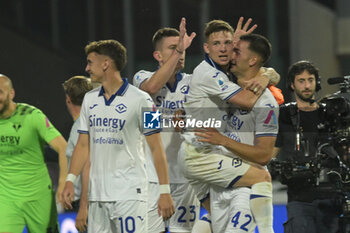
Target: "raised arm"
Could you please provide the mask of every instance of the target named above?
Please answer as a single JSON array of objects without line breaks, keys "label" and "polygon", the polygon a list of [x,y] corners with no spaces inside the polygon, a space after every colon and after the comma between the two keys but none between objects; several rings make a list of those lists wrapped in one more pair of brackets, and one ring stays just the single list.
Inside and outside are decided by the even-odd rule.
[{"label": "raised arm", "polygon": [[190,36],[187,35],[186,30],[186,19],[182,18],[179,28],[180,30],[179,40],[177,45],[172,47],[173,52],[167,61],[162,61],[159,57],[158,51],[154,51],[153,55],[155,59],[159,61],[161,67],[154,73],[152,77],[148,79],[141,84],[140,88],[145,91],[152,95],[158,92],[178,70],[176,70],[177,65],[180,59],[184,57],[185,50],[191,45],[192,41],[196,35],[193,31]]},{"label": "raised arm", "polygon": [[49,142],[49,145],[58,153],[59,165],[59,183],[56,194],[56,201],[61,203],[63,207],[63,201],[61,197],[61,195],[63,191],[64,186],[67,175],[67,166],[68,168],[66,153],[65,154],[67,144],[65,140],[62,136],[58,136]]},{"label": "raised arm", "polygon": [[158,213],[166,220],[171,217],[174,212],[174,203],[170,194],[170,190],[168,174],[168,168],[166,159],[166,155],[161,141],[160,133],[156,133],[145,137],[153,156],[154,163],[158,177],[160,186],[160,197],[158,203]]}]

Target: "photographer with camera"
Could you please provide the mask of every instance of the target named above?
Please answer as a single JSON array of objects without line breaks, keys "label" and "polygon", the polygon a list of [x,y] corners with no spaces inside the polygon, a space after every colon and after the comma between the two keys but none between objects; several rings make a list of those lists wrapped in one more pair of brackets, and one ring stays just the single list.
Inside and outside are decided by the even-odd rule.
[{"label": "photographer with camera", "polygon": [[279,131],[274,150],[273,157],[277,156],[277,160],[282,163],[293,164],[290,166],[303,167],[299,164],[305,164],[305,170],[300,173],[293,173],[294,169],[281,169],[281,181],[288,186],[288,199],[287,210],[288,220],[284,225],[284,229],[286,233],[296,232],[301,233],[328,233],[337,232],[340,212],[337,204],[337,200],[331,197],[321,198],[318,194],[312,168],[312,161],[317,158],[317,150],[321,137],[317,126],[321,123],[319,105],[315,100],[315,93],[320,90],[320,79],[317,68],[310,61],[299,61],[292,65],[288,71],[288,86],[295,95],[296,102],[288,103],[280,106],[279,124]]}]

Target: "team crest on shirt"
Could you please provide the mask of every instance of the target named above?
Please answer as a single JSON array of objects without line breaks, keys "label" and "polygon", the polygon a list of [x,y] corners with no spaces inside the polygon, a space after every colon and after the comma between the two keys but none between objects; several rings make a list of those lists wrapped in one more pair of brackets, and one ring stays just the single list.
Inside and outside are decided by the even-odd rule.
[{"label": "team crest on shirt", "polygon": [[118,113],[122,113],[126,112],[127,108],[124,104],[120,104],[116,105],[115,109]]},{"label": "team crest on shirt", "polygon": [[189,85],[185,85],[180,88],[181,93],[186,94],[188,94],[189,89]]},{"label": "team crest on shirt", "polygon": [[17,133],[18,131],[21,127],[21,124],[19,123],[13,123],[13,128],[14,128]]}]

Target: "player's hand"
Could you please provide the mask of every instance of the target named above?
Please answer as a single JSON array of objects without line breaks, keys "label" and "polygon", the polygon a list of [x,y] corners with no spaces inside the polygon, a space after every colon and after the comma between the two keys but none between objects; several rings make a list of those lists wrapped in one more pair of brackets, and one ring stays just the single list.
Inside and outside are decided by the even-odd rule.
[{"label": "player's hand", "polygon": [[63,207],[66,209],[71,209],[73,208],[71,203],[73,202],[74,198],[74,186],[72,182],[71,181],[67,181],[65,184],[65,186],[63,192],[62,191]]},{"label": "player's hand", "polygon": [[238,20],[237,26],[234,32],[233,40],[234,44],[238,42],[239,41],[241,36],[252,33],[257,27],[257,24],[255,24],[248,30],[250,23],[251,25],[252,19],[250,18],[248,19],[242,29],[243,20],[244,22],[244,17],[240,17],[239,22]]},{"label": "player's hand", "polygon": [[59,184],[56,191],[56,203],[60,203],[62,206],[63,207],[64,205],[62,197],[62,193],[64,188],[65,183],[63,182],[59,182]]},{"label": "player's hand", "polygon": [[182,18],[180,23],[179,30],[180,32],[178,45],[177,45],[176,49],[179,53],[183,53],[191,44],[196,35],[195,31],[194,33],[193,31],[189,37],[186,30],[186,19],[184,18]]},{"label": "player's hand", "polygon": [[172,198],[170,194],[160,194],[160,197],[158,201],[158,215],[163,217],[164,222],[165,221],[167,220],[174,214],[175,210],[174,203]]},{"label": "player's hand", "polygon": [[174,114],[174,116],[172,120],[174,123],[175,126],[176,124],[175,131],[177,132],[181,132],[183,131],[183,127],[181,127],[181,125],[185,125],[184,120],[185,111],[180,109],[181,110],[177,110]]},{"label": "player's hand", "polygon": [[227,137],[223,135],[216,129],[214,128],[198,128],[196,129],[195,130],[195,135],[199,137],[197,140],[201,142],[207,142],[214,145],[221,145],[224,140]]},{"label": "player's hand", "polygon": [[76,218],[75,226],[79,232],[85,232],[88,224],[87,225],[88,209],[88,205],[86,204],[84,205],[80,205]]},{"label": "player's hand", "polygon": [[244,83],[245,89],[252,91],[254,94],[259,95],[263,92],[269,83],[270,81],[270,79],[263,75],[256,77],[248,81],[245,81]]},{"label": "player's hand", "polygon": [[277,85],[278,84],[280,80],[280,76],[279,73],[276,72],[274,68],[268,67],[269,68],[261,67],[259,73],[263,73],[260,75],[268,77],[269,79],[269,84],[273,85]]}]

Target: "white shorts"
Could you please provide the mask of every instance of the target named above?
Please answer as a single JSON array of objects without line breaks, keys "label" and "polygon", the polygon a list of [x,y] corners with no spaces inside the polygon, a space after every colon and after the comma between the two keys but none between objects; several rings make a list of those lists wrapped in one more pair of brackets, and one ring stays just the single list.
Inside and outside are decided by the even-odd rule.
[{"label": "white shorts", "polygon": [[250,165],[238,157],[232,158],[221,154],[208,152],[209,151],[201,151],[186,142],[183,142],[179,151],[179,163],[184,175],[189,181],[193,188],[199,200],[205,199],[209,193],[210,186],[213,185],[225,188],[230,188],[246,173],[250,166]]},{"label": "white shorts", "polygon": [[147,202],[138,200],[130,200],[128,201],[102,202],[89,202],[88,219],[88,232],[111,233],[133,232],[142,233],[147,232],[148,219],[147,218]]},{"label": "white shorts", "polygon": [[211,215],[212,227],[213,233],[251,233],[255,232],[256,224],[250,209],[250,197],[251,189],[249,188],[243,187],[227,189],[224,189],[220,187],[211,187],[210,190]]},{"label": "white shorts", "polygon": [[183,184],[171,184],[171,194],[174,201],[175,208],[175,212],[173,216],[168,220],[168,228],[170,232],[191,232],[194,225],[198,220],[199,218],[200,207],[200,203],[195,194],[192,188],[187,182]]},{"label": "white shorts", "polygon": [[158,208],[159,192],[159,184],[156,182],[149,182],[148,185],[148,233],[156,233],[163,232],[165,231],[165,227],[164,222],[162,216],[159,216],[158,212]]}]

